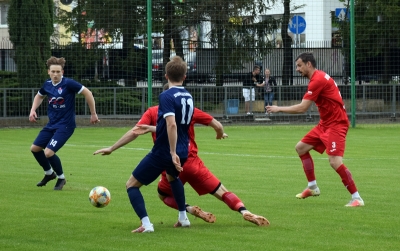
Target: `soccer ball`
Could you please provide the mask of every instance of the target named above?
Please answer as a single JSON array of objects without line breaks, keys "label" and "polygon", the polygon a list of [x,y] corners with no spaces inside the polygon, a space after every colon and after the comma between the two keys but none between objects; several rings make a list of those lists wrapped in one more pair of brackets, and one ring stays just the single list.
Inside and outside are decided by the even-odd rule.
[{"label": "soccer ball", "polygon": [[96,186],[90,191],[89,196],[89,200],[92,205],[99,208],[102,208],[108,205],[111,199],[111,197],[110,193],[107,188],[106,188],[102,186]]}]

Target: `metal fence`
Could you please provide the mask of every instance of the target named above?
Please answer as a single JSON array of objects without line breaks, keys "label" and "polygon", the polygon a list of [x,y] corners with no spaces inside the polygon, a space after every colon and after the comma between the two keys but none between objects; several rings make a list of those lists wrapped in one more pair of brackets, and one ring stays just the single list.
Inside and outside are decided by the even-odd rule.
[{"label": "metal fence", "polygon": [[[195,98],[195,106],[226,122],[236,122],[287,123],[318,122],[318,109],[314,105],[303,115],[276,114],[267,117],[265,114],[262,88],[256,88],[256,100],[250,104],[253,115],[247,115],[244,110],[244,103],[241,83],[231,83],[221,87],[210,84],[189,84],[187,88]],[[148,90],[146,86],[141,87],[89,87],[95,96],[97,112],[104,125],[119,126],[128,126],[137,121],[147,108]],[[400,85],[383,85],[365,84],[356,86],[356,103],[355,110],[357,119],[361,122],[376,123],[397,122],[396,117],[400,112]],[[0,88],[0,127],[23,126],[35,126],[27,121],[31,106],[38,89],[28,88]],[[273,103],[280,106],[296,104],[300,102],[306,90],[306,86],[302,85],[296,86],[284,86],[280,85],[275,87],[275,99]],[[83,96],[78,94],[76,104],[76,109],[78,125],[88,125],[89,111]],[[352,111],[351,104],[351,88],[348,84],[339,86],[349,117]],[[155,83],[152,89],[153,105],[158,103],[158,96],[162,90],[161,83]],[[41,119],[41,127],[47,120],[47,106],[43,103],[37,111]]]},{"label": "metal fence", "polygon": [[[234,1],[152,0],[152,7],[148,8],[148,1],[136,0],[85,0],[55,1],[25,1],[12,5],[12,1],[3,1],[0,32],[0,127],[11,126],[31,126],[27,119],[33,98],[46,77],[45,57],[52,55],[66,59],[64,76],[80,81],[92,91],[96,99],[97,109],[103,125],[126,125],[139,118],[148,105],[147,81],[152,80],[152,104],[157,104],[157,97],[161,90],[165,66],[172,55],[183,56],[189,67],[185,84],[194,96],[196,106],[227,122],[295,123],[319,121],[315,105],[304,115],[275,114],[271,117],[265,117],[262,89],[257,89],[256,101],[251,103],[251,116],[245,114],[242,86],[243,76],[247,76],[255,65],[262,65],[261,76],[268,67],[279,85],[275,87],[275,104],[288,105],[299,103],[303,97],[308,81],[295,72],[295,57],[303,51],[313,51],[317,62],[317,68],[327,72],[339,86],[349,114],[354,108],[358,122],[394,122],[399,111],[400,51],[400,36],[398,30],[400,24],[398,3],[393,1],[355,1],[351,15],[349,1],[333,0]],[[78,124],[86,124],[80,118],[89,116],[83,95],[78,95],[76,106]],[[349,76],[353,76],[356,81],[355,107],[351,107]],[[37,111],[41,117],[40,126],[47,120],[46,109],[44,104]],[[54,9],[53,16],[43,10]],[[356,57],[351,61],[354,52]]]}]

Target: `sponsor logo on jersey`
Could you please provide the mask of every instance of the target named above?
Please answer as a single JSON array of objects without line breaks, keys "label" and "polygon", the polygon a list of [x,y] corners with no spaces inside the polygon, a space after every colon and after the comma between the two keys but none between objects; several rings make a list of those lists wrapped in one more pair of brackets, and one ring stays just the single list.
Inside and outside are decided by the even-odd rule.
[{"label": "sponsor logo on jersey", "polygon": [[51,97],[53,98],[49,99],[49,104],[59,105],[63,104],[65,100],[64,99],[63,97],[57,97],[59,98]]}]

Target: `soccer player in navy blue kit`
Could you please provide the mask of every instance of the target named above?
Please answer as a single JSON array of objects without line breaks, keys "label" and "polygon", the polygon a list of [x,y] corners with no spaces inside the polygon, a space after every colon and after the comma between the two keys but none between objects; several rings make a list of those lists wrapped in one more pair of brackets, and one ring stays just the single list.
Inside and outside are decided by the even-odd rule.
[{"label": "soccer player in navy blue kit", "polygon": [[77,93],[84,95],[89,107],[91,115],[90,120],[92,124],[99,122],[95,107],[95,101],[91,91],[75,80],[63,77],[63,70],[65,63],[65,58],[60,58],[52,57],[47,60],[48,72],[50,79],[46,80],[41,88],[36,95],[33,102],[29,117],[29,122],[36,122],[37,118],[36,110],[41,104],[47,95],[48,113],[49,121],[46,125],[40,132],[31,147],[31,151],[39,164],[43,169],[45,173],[44,178],[36,185],[40,187],[44,186],[50,181],[58,177],[54,190],[61,190],[66,183],[60,158],[55,154],[67,141],[72,135],[76,127],[75,116],[75,97]]},{"label": "soccer player in navy blue kit", "polygon": [[183,169],[182,167],[188,156],[189,137],[188,132],[194,109],[194,104],[192,96],[182,85],[186,75],[187,65],[180,57],[176,56],[167,63],[165,76],[168,81],[169,89],[160,94],[156,133],[156,141],[150,153],[145,156],[135,169],[126,184],[128,196],[132,206],[141,221],[142,225],[131,232],[136,233],[154,232],[154,228],[150,221],[145,207],[145,203],[142,195],[139,189],[142,185],[148,185],[159,177],[161,173],[165,170],[167,174],[167,178],[170,183],[175,199],[178,205],[179,215],[177,224],[181,227],[190,227],[190,222],[187,217],[186,212],[185,198],[183,185],[178,176]]}]

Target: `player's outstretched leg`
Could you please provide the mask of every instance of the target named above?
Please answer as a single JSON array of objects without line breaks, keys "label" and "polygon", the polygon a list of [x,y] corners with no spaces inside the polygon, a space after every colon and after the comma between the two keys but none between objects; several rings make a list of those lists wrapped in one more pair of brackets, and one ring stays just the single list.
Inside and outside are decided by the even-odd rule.
[{"label": "player's outstretched leg", "polygon": [[229,192],[222,184],[220,188],[221,189],[218,189],[215,195],[219,195],[223,191],[228,191],[223,193],[221,197],[223,202],[230,208],[235,211],[237,211],[241,213],[244,219],[259,226],[268,226],[270,223],[266,218],[262,216],[256,215],[247,210],[244,204],[238,196],[232,192]]},{"label": "player's outstretched leg", "polygon": [[262,216],[256,215],[250,212],[245,212],[247,213],[243,213],[243,218],[246,220],[259,226],[266,226],[270,225],[270,223],[266,218]]},{"label": "player's outstretched leg", "polygon": [[216,221],[216,217],[211,213],[203,211],[200,207],[196,206],[187,206],[186,208],[188,212],[196,217],[200,218],[206,222],[210,223],[214,223]]}]

